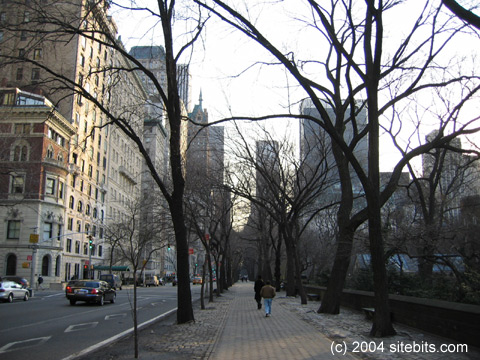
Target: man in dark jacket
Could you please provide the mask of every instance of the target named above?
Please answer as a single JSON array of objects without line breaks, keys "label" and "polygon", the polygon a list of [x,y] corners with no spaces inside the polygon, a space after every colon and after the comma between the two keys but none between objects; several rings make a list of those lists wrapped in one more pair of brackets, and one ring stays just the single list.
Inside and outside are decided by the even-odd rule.
[{"label": "man in dark jacket", "polygon": [[260,292],[263,286],[265,285],[261,277],[261,275],[258,275],[258,277],[254,285],[255,297],[255,301],[256,299],[258,309],[261,309],[262,306],[261,301],[262,296],[261,298]]},{"label": "man in dark jacket", "polygon": [[271,308],[273,300],[273,299],[276,295],[275,287],[271,286],[270,281],[267,281],[265,286],[263,286],[260,292],[261,297],[265,298],[264,299],[266,317],[270,316],[271,314]]}]

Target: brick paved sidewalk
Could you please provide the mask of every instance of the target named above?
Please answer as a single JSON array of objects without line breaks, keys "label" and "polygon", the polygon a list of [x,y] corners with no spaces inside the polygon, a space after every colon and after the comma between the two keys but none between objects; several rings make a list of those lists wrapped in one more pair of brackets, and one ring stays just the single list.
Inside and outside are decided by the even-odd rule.
[{"label": "brick paved sidewalk", "polygon": [[[271,317],[265,317],[264,309],[258,310],[254,298],[253,283],[237,283],[230,290],[234,296],[219,335],[211,352],[206,358],[212,360],[218,360],[233,359],[237,360],[282,359],[294,360],[299,359],[326,359],[333,358],[330,347],[333,342],[321,334],[311,325],[302,320],[287,308],[274,299],[272,307],[272,313]],[[355,359],[347,354],[342,359]]]}]

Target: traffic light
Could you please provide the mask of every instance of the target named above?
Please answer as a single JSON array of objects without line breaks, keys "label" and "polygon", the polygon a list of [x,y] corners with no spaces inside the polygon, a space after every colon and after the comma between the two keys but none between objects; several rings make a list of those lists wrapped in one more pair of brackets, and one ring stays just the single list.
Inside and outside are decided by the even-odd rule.
[{"label": "traffic light", "polygon": [[92,235],[90,235],[88,236],[89,242],[89,248],[92,249],[93,249],[93,239]]},{"label": "traffic light", "polygon": [[167,246],[167,250],[170,251],[171,249],[171,247],[169,243]]}]

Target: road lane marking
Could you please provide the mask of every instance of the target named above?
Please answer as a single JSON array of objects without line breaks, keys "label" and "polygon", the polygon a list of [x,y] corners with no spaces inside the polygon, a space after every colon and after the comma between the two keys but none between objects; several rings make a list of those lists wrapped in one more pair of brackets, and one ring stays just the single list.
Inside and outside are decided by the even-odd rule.
[{"label": "road lane marking", "polygon": [[0,354],[10,351],[19,350],[40,345],[44,343],[49,340],[52,336],[46,336],[48,337],[43,337],[31,339],[20,341],[14,342],[7,344],[0,348]]},{"label": "road lane marking", "polygon": [[71,332],[80,331],[88,329],[95,328],[98,324],[98,322],[92,322],[88,323],[85,323],[81,324],[71,325],[64,331],[66,333]]},{"label": "road lane marking", "polygon": [[[79,352],[73,354],[67,357],[61,360],[72,360],[85,355],[96,350],[117,340],[133,332],[134,328],[133,327],[101,342],[91,346]],[[140,329],[152,323],[177,311],[177,307],[173,309],[168,311],[158,316],[138,325],[136,329]]]},{"label": "road lane marking", "polygon": [[122,313],[124,314],[118,314],[106,315],[104,319],[105,320],[110,320],[118,318],[122,317],[120,318],[122,318],[126,317],[126,313]]}]

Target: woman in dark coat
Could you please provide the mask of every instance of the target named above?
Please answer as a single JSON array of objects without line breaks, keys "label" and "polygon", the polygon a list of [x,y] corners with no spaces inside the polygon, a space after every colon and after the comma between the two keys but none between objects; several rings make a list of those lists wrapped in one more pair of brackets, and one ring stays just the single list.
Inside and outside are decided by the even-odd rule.
[{"label": "woman in dark coat", "polygon": [[260,292],[262,288],[265,284],[262,279],[261,275],[258,275],[258,277],[256,281],[255,282],[254,287],[255,295],[255,299],[257,303],[258,309],[261,309],[262,305],[261,301],[262,297],[261,298]]}]

